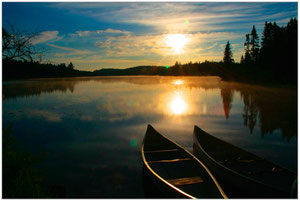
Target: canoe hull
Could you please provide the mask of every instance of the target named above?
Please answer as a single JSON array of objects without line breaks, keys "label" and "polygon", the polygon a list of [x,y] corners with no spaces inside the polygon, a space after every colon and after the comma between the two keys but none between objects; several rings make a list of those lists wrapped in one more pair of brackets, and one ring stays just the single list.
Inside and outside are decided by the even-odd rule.
[{"label": "canoe hull", "polygon": [[234,198],[290,198],[290,192],[285,192],[278,190],[259,182],[250,179],[232,170],[225,167],[221,164],[215,160],[205,151],[201,145],[197,136],[197,131],[195,127],[193,138],[194,136],[193,154],[201,160],[209,169],[216,178],[228,196]]},{"label": "canoe hull", "polygon": [[227,197],[218,183],[209,170],[205,167],[203,163],[190,153],[180,146],[166,137],[158,133],[152,126],[148,125],[148,126],[142,147],[142,154],[144,166],[144,187],[152,189],[145,189],[145,193],[152,191],[153,195],[150,197],[169,198],[227,198]]},{"label": "canoe hull", "polygon": [[198,147],[195,143],[193,146],[193,154],[201,160],[202,160],[204,164],[208,167],[220,184],[222,188],[226,193],[229,197],[234,198],[285,198],[289,197],[289,194],[281,192],[276,191],[262,185],[258,185],[257,183],[252,182],[237,175],[231,171],[225,169],[208,158],[202,151],[198,149]]}]

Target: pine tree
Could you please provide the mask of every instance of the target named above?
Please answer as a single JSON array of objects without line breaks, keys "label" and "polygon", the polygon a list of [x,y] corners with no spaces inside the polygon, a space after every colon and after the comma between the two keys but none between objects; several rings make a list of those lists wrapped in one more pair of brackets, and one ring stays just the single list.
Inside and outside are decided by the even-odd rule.
[{"label": "pine tree", "polygon": [[248,34],[245,35],[246,39],[246,42],[244,44],[245,50],[248,51],[249,51],[250,47],[250,35]]},{"label": "pine tree", "polygon": [[257,60],[258,62],[259,50],[259,38],[255,28],[255,27],[254,25],[250,35],[250,53],[252,61],[256,62]]},{"label": "pine tree", "polygon": [[266,68],[271,65],[270,61],[274,56],[272,52],[274,51],[274,31],[273,24],[270,22],[265,22],[265,26],[262,34],[262,38],[260,54],[260,63],[264,65],[261,66],[264,68]]},{"label": "pine tree", "polygon": [[297,82],[297,72],[298,66],[297,68],[298,60],[298,32],[297,20],[295,17],[294,19],[290,19],[290,21],[287,25],[287,30],[286,28],[287,36],[287,49],[286,51],[288,54],[286,59],[288,63],[289,68],[290,80],[295,80],[293,81]]},{"label": "pine tree", "polygon": [[72,62],[70,62],[67,67],[68,69],[72,69],[73,71],[74,67],[74,64],[73,66]]},{"label": "pine tree", "polygon": [[246,40],[244,44],[245,49],[245,53],[244,62],[245,64],[249,64],[251,62],[250,47],[250,35],[248,34],[245,35],[246,39]]},{"label": "pine tree", "polygon": [[223,62],[226,64],[230,64],[234,62],[233,58],[232,60],[233,54],[231,50],[231,47],[229,41],[227,41],[227,42],[224,53]]},{"label": "pine tree", "polygon": [[271,35],[273,35],[272,32],[272,23],[265,22],[265,25],[262,38],[261,46],[262,50],[270,47],[271,45],[273,36]]},{"label": "pine tree", "polygon": [[241,57],[240,64],[244,64],[244,59],[243,54]]},{"label": "pine tree", "polygon": [[178,61],[176,61],[174,67],[179,67],[179,65]]}]

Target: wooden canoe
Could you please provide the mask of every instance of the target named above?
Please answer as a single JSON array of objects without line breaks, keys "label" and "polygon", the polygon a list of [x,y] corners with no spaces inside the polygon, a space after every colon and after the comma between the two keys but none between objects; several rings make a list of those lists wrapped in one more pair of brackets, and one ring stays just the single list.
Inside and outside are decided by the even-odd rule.
[{"label": "wooden canoe", "polygon": [[227,198],[225,194],[216,180],[207,168],[194,156],[186,150],[174,142],[159,133],[149,124],[144,139],[141,151],[145,170],[148,177],[164,197],[171,198]]},{"label": "wooden canoe", "polygon": [[268,161],[248,152],[214,137],[210,135],[195,125],[194,132],[194,139],[193,154],[197,157],[205,164],[218,180],[226,193],[229,197],[238,198],[283,198],[296,197],[297,192],[296,187],[297,182],[296,178],[296,174],[271,162]]}]

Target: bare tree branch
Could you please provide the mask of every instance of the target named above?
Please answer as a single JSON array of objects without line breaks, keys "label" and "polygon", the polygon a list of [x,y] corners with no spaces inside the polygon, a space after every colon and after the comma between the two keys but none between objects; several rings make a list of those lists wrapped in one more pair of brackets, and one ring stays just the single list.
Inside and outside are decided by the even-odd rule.
[{"label": "bare tree branch", "polygon": [[43,56],[44,56],[44,50],[33,45],[32,42],[33,39],[39,35],[36,33],[28,33],[17,30],[14,26],[11,25],[9,31],[3,28],[2,29],[2,58],[5,59],[14,59],[18,60],[19,59],[25,61],[34,61],[35,58],[41,61]]}]

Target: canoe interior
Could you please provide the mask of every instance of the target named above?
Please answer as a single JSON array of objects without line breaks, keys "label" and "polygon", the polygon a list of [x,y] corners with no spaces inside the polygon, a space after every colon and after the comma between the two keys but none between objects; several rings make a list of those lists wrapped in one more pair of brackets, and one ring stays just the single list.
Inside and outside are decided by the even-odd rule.
[{"label": "canoe interior", "polygon": [[223,198],[223,197],[216,185],[210,176],[197,160],[196,160],[188,153],[182,148],[177,145],[154,130],[152,126],[149,125],[144,140],[144,153],[145,159],[150,168],[158,175],[164,180],[188,194],[194,197],[199,198]]},{"label": "canoe interior", "polygon": [[214,137],[208,134],[201,129],[195,126],[195,130],[194,134],[198,142],[206,153],[217,162],[225,167],[238,173],[239,174],[256,181],[258,181],[264,184],[280,191],[289,193],[291,191],[291,187],[296,178],[296,174],[271,162],[268,161],[248,152],[239,148]]}]

